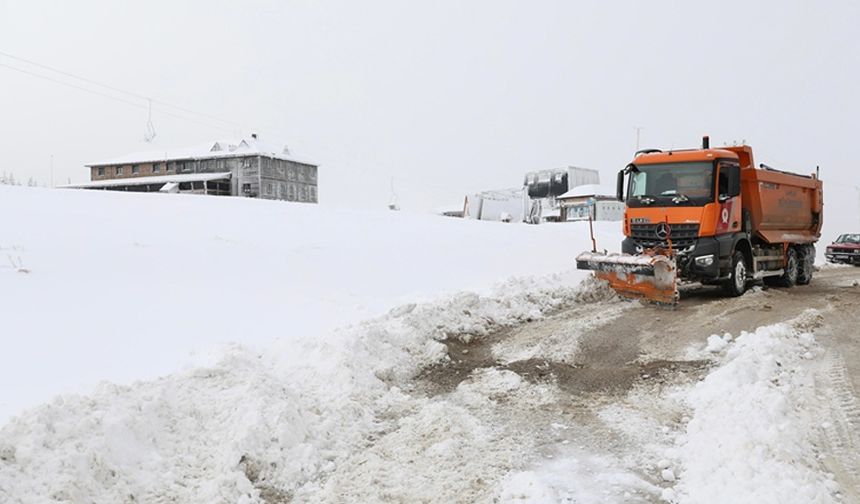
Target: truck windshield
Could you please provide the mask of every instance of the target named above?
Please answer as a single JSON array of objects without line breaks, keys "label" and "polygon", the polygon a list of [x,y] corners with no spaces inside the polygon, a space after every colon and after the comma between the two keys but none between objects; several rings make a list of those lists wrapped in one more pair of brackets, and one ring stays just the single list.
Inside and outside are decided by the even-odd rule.
[{"label": "truck windshield", "polygon": [[860,234],[844,234],[840,235],[836,242],[837,243],[860,244]]},{"label": "truck windshield", "polygon": [[637,165],[638,171],[632,172],[628,191],[628,202],[630,203],[648,198],[655,200],[663,199],[672,201],[677,204],[682,203],[701,205],[713,201],[714,166],[712,162],[679,162],[641,165]]}]

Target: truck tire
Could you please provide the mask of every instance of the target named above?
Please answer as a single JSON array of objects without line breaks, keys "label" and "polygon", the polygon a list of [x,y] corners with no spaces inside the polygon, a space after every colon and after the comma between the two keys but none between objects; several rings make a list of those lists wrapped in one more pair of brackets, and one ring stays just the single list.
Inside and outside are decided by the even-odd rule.
[{"label": "truck tire", "polygon": [[798,248],[798,270],[796,283],[799,285],[806,285],[810,283],[813,277],[814,270],[815,250],[814,245],[805,245]]},{"label": "truck tire", "polygon": [[723,289],[727,295],[734,297],[742,296],[746,290],[747,282],[747,268],[743,254],[739,251],[735,251],[732,256],[731,269],[728,280],[723,283]]},{"label": "truck tire", "polygon": [[792,287],[797,284],[798,272],[798,256],[794,247],[789,247],[787,252],[786,261],[786,266],[783,275],[776,277],[770,277],[768,284],[781,287]]}]

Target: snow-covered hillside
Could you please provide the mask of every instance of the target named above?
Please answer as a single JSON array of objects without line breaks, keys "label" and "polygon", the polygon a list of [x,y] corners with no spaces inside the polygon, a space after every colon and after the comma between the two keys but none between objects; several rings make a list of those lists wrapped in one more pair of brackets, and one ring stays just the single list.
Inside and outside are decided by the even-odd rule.
[{"label": "snow-covered hillside", "polygon": [[[84,391],[101,380],[123,383],[164,374],[183,368],[192,353],[205,352],[213,346],[233,342],[261,348],[280,340],[283,348],[333,338],[333,329],[385,313],[396,305],[432,299],[461,290],[485,292],[496,283],[513,276],[554,274],[572,269],[574,253],[591,246],[586,225],[521,225],[466,221],[435,216],[382,211],[376,212],[244,199],[40,189],[0,186],[0,309],[4,340],[15,343],[0,354],[0,423],[24,407],[42,403],[57,393]],[[621,238],[619,223],[597,223],[600,247],[617,248]],[[281,358],[303,360],[302,354],[285,352]],[[584,275],[569,271],[571,282]]]}]

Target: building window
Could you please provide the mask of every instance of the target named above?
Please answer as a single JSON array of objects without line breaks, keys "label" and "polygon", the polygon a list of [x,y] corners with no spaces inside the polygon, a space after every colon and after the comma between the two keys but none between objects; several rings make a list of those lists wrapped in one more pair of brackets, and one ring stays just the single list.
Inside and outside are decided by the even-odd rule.
[{"label": "building window", "polygon": [[273,191],[273,188],[271,183],[267,183],[266,186],[266,194],[268,195],[272,195]]},{"label": "building window", "polygon": [[131,173],[134,174],[138,174],[140,173],[140,169],[139,165],[132,165],[131,169]]},{"label": "building window", "polygon": [[152,172],[155,173],[160,173],[161,169],[161,168],[160,164],[156,163],[155,162],[152,166]]},{"label": "building window", "polygon": [[311,185],[309,189],[310,193],[310,201],[316,203],[317,201],[317,196],[316,187]]},{"label": "building window", "polygon": [[122,167],[119,167],[119,166],[115,168],[115,175],[117,176],[121,176],[123,173]]},{"label": "building window", "polygon": [[99,177],[103,177],[105,174],[105,168],[103,167],[99,167],[97,170],[97,174]]},{"label": "building window", "polygon": [[243,183],[242,186],[242,194],[250,196],[251,194],[251,184],[249,183]]}]

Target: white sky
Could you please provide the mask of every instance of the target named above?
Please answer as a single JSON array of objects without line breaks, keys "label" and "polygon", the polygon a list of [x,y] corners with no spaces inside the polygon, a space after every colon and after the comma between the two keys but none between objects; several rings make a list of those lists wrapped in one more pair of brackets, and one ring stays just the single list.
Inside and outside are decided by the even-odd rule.
[{"label": "white sky", "polygon": [[[600,169],[608,185],[635,149],[635,126],[642,126],[642,147],[694,147],[709,133],[713,144],[744,139],[754,147],[759,162],[806,173],[821,164],[826,191],[852,192],[852,212],[856,212],[856,122],[860,114],[860,45],[855,27],[860,13],[860,2],[680,2],[350,1],[51,2],[0,0],[0,50],[98,81],[239,123],[241,133],[257,132],[266,139],[289,144],[295,154],[320,162],[322,202],[383,208],[389,197],[389,178],[395,176],[401,207],[418,210],[459,203],[466,192],[520,185],[525,171],[575,164]],[[142,142],[147,111],[0,67],[0,169],[47,182],[52,154],[57,184],[88,179],[83,163],[150,148]],[[156,148],[184,146],[232,134],[155,113]],[[0,55],[0,64],[44,72]]]}]

